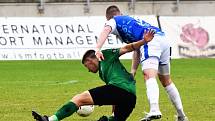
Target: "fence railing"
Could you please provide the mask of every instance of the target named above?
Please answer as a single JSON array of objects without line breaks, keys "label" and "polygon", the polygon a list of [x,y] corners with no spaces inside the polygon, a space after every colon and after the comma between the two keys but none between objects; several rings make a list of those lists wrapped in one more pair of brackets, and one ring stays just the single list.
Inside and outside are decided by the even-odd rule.
[{"label": "fence railing", "polygon": [[[0,0],[0,3],[36,3],[40,2],[40,0]],[[62,3],[67,2],[86,2],[87,0],[42,0],[46,3],[53,3],[64,2]],[[129,2],[133,0],[131,0],[89,0],[91,2]],[[141,1],[206,1],[204,0],[135,0],[136,2]],[[205,0],[208,1],[215,1],[215,0]]]}]

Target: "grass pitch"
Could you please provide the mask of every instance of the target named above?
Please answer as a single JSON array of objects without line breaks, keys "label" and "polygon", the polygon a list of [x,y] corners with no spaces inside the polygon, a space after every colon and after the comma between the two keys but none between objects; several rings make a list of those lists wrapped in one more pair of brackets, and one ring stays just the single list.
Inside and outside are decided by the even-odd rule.
[{"label": "grass pitch", "polygon": [[[104,84],[99,78],[97,74],[90,73],[81,64],[80,59],[75,61],[0,61],[0,121],[33,121],[31,114],[31,110],[35,110],[43,114],[51,115],[60,107],[69,100],[76,94],[94,87],[99,86]],[[215,103],[215,59],[179,59],[175,60],[172,60],[171,69],[172,78],[181,95],[185,111],[190,121],[214,121]],[[139,121],[144,115],[144,111],[148,111],[149,108],[146,96],[146,91],[140,67],[136,77],[137,83],[137,102],[136,107],[127,121]],[[174,121],[175,110],[168,98],[164,89],[160,84],[160,106],[163,116],[161,121]],[[100,107],[96,106],[93,114],[88,117],[80,117],[76,113],[63,121],[96,121],[102,115],[111,115],[111,106],[104,106]],[[130,70],[131,60],[123,60],[124,65]]]}]

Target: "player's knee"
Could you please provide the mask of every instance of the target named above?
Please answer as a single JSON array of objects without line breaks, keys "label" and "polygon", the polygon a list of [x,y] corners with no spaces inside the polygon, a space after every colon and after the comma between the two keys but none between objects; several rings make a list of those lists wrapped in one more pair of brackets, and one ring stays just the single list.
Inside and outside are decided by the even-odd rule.
[{"label": "player's knee", "polygon": [[86,91],[80,94],[75,95],[72,99],[71,101],[73,102],[78,106],[82,106],[83,105],[87,102],[88,102],[89,97],[88,99],[89,95],[90,96],[88,91]]},{"label": "player's knee", "polygon": [[164,87],[165,87],[171,84],[172,82],[172,81],[169,75],[159,75],[159,79],[161,82],[163,86]]},{"label": "player's knee", "polygon": [[144,79],[147,80],[151,78],[156,78],[157,74],[157,70],[153,69],[146,69],[143,71]]},{"label": "player's knee", "polygon": [[81,100],[81,98],[80,94],[78,94],[74,96],[71,100],[73,102],[78,106],[82,105],[80,104]]},{"label": "player's knee", "polygon": [[171,84],[173,82],[170,80],[170,79],[163,82],[162,83],[163,87],[165,87]]}]

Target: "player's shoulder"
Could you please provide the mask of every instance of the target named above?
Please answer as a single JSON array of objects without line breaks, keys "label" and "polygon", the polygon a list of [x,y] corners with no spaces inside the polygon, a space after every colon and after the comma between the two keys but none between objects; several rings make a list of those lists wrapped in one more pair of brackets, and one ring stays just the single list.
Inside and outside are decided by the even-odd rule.
[{"label": "player's shoulder", "polygon": [[115,19],[120,18],[134,18],[132,16],[128,15],[120,15],[112,17]]},{"label": "player's shoulder", "polygon": [[102,53],[115,53],[119,52],[120,48],[110,48],[112,49],[108,49],[102,50]]},{"label": "player's shoulder", "polygon": [[114,18],[111,19],[107,21],[106,21],[105,25],[115,24],[116,23]]},{"label": "player's shoulder", "polygon": [[119,56],[120,48],[114,48],[110,49],[102,50],[102,52],[105,58],[106,57],[110,58],[114,57],[118,57]]}]

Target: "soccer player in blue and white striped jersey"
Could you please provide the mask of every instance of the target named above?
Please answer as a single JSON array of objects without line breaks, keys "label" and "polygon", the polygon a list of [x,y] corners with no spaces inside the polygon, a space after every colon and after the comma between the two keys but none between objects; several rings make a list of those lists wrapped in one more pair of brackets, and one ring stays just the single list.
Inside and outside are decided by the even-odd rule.
[{"label": "soccer player in blue and white striped jersey", "polygon": [[161,118],[161,113],[159,107],[159,88],[156,79],[158,73],[159,78],[169,97],[175,107],[177,111],[177,120],[180,121],[188,121],[188,120],[183,110],[182,102],[178,91],[176,87],[172,81],[170,77],[170,44],[166,38],[165,33],[161,31],[158,27],[153,26],[146,22],[142,20],[134,18],[130,16],[122,15],[118,7],[113,5],[108,7],[106,11],[106,17],[107,21],[99,37],[98,42],[96,46],[96,55],[99,60],[105,59],[102,53],[100,50],[102,47],[109,34],[113,34],[118,36],[122,41],[126,43],[130,43],[135,42],[140,40],[144,37],[143,35],[144,31],[150,30],[154,30],[155,34],[153,39],[150,43],[145,43],[141,48],[134,51],[133,56],[131,71],[134,77],[139,64],[139,62],[142,66],[142,69],[147,90],[147,95],[150,106],[150,110],[148,114],[141,120],[144,121],[148,121]]}]

